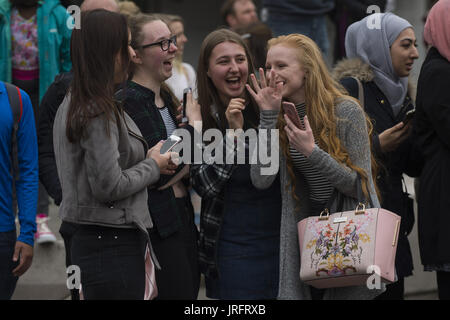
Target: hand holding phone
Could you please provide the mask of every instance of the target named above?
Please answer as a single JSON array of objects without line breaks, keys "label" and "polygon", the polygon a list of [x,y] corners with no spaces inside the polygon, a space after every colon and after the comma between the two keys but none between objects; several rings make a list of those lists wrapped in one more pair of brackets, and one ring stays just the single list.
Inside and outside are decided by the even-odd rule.
[{"label": "hand holding phone", "polygon": [[294,104],[290,102],[283,102],[282,105],[285,113],[294,124],[297,128],[303,129],[304,128],[300,120],[300,118],[297,112],[296,108]]},{"label": "hand holding phone", "polygon": [[160,152],[165,141],[160,141],[150,149],[147,152],[147,156],[145,157],[154,159],[160,169],[160,174],[170,175],[174,174],[176,169],[178,165],[172,161],[173,156],[177,154],[169,151],[164,153]]},{"label": "hand holding phone", "polygon": [[188,118],[186,116],[186,110],[187,98],[187,94],[192,91],[190,87],[183,89],[183,97],[182,114],[182,123],[184,123],[188,122]]},{"label": "hand holding phone", "polygon": [[165,154],[166,152],[170,152],[173,148],[176,145],[182,141],[182,138],[178,136],[172,134],[172,135],[168,137],[168,138],[163,144],[160,150],[160,154]]}]

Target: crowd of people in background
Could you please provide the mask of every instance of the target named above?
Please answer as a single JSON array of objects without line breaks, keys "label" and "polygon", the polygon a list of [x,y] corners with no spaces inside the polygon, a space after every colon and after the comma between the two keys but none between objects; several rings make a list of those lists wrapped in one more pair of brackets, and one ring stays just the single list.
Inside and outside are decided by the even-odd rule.
[{"label": "crowd of people in background", "polygon": [[[67,27],[72,18],[64,8],[76,2],[55,0],[0,0],[0,299],[11,299],[18,280],[32,265],[33,245],[56,242],[56,236],[48,226],[49,196],[58,207],[61,224],[59,231],[64,241],[66,266],[77,265],[81,270],[81,287],[71,290],[71,300],[120,299],[197,300],[202,274],[205,280],[206,296],[213,299],[242,300],[404,299],[405,278],[413,276],[413,260],[408,237],[417,222],[420,254],[424,270],[436,272],[439,299],[450,299],[450,251],[447,246],[450,170],[450,99],[446,86],[450,80],[450,0],[430,1],[423,33],[428,50],[416,85],[409,79],[414,62],[419,58],[417,35],[423,32],[392,12],[392,1],[321,0],[315,1],[262,0],[261,20],[253,0],[223,0],[220,26],[205,37],[199,49],[197,69],[184,60],[185,47],[189,45],[184,17],[160,12],[144,13],[133,1],[85,0],[81,3],[81,29]],[[361,192],[371,207],[382,207],[402,217],[395,263],[396,281],[373,291],[365,287],[318,289],[301,282],[297,221],[320,214],[326,208],[339,206],[337,198],[347,211],[357,206]],[[279,170],[268,175],[261,174],[268,163],[251,163],[251,148],[245,148],[244,163],[221,161],[193,161],[194,154],[211,148],[212,142],[190,144],[191,163],[176,161],[178,153],[161,151],[165,142],[180,132],[191,137],[212,130],[222,133],[213,150],[236,151],[245,139],[242,132],[278,129],[276,152],[279,148]],[[417,221],[403,175],[416,178]],[[367,6],[378,5],[379,28],[369,28]],[[326,20],[330,18],[336,31],[335,43],[330,43]],[[286,110],[296,110],[300,122],[295,123]],[[334,52],[332,68],[326,60],[332,47]]]}]

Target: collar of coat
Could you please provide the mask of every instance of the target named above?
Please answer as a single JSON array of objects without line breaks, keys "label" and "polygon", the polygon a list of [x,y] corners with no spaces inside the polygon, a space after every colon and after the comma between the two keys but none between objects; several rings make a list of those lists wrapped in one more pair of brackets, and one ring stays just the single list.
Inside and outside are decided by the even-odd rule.
[{"label": "collar of coat", "polygon": [[[332,71],[332,77],[338,82],[342,79],[349,77],[354,77],[363,82],[369,82],[373,81],[374,77],[374,73],[370,65],[364,62],[359,58],[353,58],[349,59],[345,58],[337,63]],[[408,85],[408,94],[414,102],[416,93],[416,86],[412,83],[411,78],[409,78]]]}]

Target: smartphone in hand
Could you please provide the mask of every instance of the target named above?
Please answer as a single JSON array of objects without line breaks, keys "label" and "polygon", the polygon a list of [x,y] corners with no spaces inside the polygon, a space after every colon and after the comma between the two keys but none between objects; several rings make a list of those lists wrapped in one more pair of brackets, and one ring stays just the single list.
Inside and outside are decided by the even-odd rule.
[{"label": "smartphone in hand", "polygon": [[300,118],[297,112],[296,108],[294,104],[290,102],[283,102],[282,104],[284,112],[294,124],[297,128],[299,128],[303,129],[303,126],[300,120]]},{"label": "smartphone in hand", "polygon": [[182,141],[182,138],[178,136],[174,135],[172,135],[168,137],[168,138],[163,144],[161,147],[160,152],[161,154],[165,154],[167,152],[171,151],[175,145],[176,145]]},{"label": "smartphone in hand", "polygon": [[411,110],[407,112],[405,117],[403,121],[401,122],[403,122],[405,126],[414,118],[415,113],[415,109],[414,109],[412,110]]},{"label": "smartphone in hand", "polygon": [[190,87],[183,89],[183,97],[182,114],[182,123],[188,122],[188,118],[186,116],[186,109],[187,99],[187,95],[191,90],[191,88]]}]

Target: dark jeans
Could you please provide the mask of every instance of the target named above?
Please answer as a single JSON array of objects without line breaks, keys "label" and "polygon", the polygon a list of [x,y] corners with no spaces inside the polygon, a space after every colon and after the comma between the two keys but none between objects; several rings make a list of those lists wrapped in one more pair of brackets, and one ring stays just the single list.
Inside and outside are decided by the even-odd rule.
[{"label": "dark jeans", "polygon": [[[77,224],[71,223],[64,221],[61,224],[60,229],[59,231],[64,241],[65,250],[66,258],[66,268],[67,268],[72,265],[71,258],[71,252],[72,240],[73,236],[76,232],[79,227],[79,225]],[[78,300],[80,299],[79,294],[79,290],[77,289],[72,289],[71,291],[70,289],[71,295],[71,299],[74,300]]]},{"label": "dark jeans", "polygon": [[441,300],[450,300],[450,272],[448,272],[438,271],[437,273],[436,271],[438,288],[439,298]]},{"label": "dark jeans", "polygon": [[161,266],[161,270],[156,270],[156,281],[158,289],[158,300],[192,300],[197,299],[200,283],[200,274],[198,264],[198,259],[197,240],[198,232],[194,222],[194,213],[189,197],[176,199],[181,222],[180,230],[166,238],[161,238],[158,233],[154,231],[150,233],[151,242],[157,258]]},{"label": "dark jeans", "polygon": [[145,265],[144,256],[145,242],[138,229],[128,229],[81,225],[76,231],[72,238],[71,251],[71,262],[79,267],[81,271],[81,282],[84,299],[89,300],[113,300],[124,299],[141,300],[144,298],[145,286]]},{"label": "dark jeans", "polygon": [[18,278],[13,275],[12,272],[17,266],[20,262],[18,261],[14,263],[12,260],[16,241],[16,231],[15,230],[8,232],[0,232],[0,300],[7,300],[11,299],[15,289]]}]

